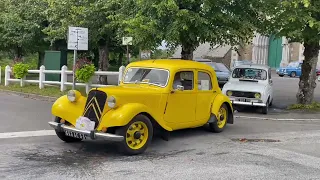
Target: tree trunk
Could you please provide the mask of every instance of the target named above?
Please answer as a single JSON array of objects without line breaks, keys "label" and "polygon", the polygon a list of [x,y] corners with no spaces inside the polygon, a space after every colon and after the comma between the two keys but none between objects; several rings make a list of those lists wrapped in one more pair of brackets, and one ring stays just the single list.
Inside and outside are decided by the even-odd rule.
[{"label": "tree trunk", "polygon": [[22,47],[18,46],[17,46],[15,50],[15,58],[17,58],[21,59],[23,55],[23,52]]},{"label": "tree trunk", "polygon": [[[109,49],[107,44],[106,43],[103,45],[99,46],[99,69],[102,71],[107,71],[109,64]],[[100,83],[103,84],[107,85],[108,84],[107,80],[107,76],[101,76],[99,79]]]},{"label": "tree trunk", "polygon": [[122,51],[121,53],[120,51],[117,64],[119,67],[123,65],[123,59],[124,55]]},{"label": "tree trunk", "polygon": [[318,58],[320,48],[319,43],[320,42],[316,42],[312,43],[305,43],[304,45],[305,49],[304,52],[305,60],[304,60],[301,68],[302,72],[299,83],[299,89],[297,95],[296,94],[298,104],[311,104],[313,100],[314,94],[314,90],[316,86],[316,69]]},{"label": "tree trunk", "polygon": [[193,52],[195,49],[193,45],[191,44],[189,44],[185,43],[187,44],[182,44],[181,59],[188,60],[193,60]]},{"label": "tree trunk", "polygon": [[43,51],[39,51],[38,54],[38,66],[37,64],[38,68],[39,70],[40,68],[40,66],[43,65],[45,56],[45,52]]}]

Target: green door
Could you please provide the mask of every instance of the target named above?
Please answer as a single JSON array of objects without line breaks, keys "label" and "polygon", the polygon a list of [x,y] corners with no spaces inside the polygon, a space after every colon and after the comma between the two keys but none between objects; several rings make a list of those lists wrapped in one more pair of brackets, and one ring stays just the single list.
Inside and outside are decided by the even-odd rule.
[{"label": "green door", "polygon": [[268,63],[268,65],[272,68],[276,68],[280,67],[280,65],[282,58],[282,38],[275,38],[275,36],[273,35],[270,36],[269,45]]}]

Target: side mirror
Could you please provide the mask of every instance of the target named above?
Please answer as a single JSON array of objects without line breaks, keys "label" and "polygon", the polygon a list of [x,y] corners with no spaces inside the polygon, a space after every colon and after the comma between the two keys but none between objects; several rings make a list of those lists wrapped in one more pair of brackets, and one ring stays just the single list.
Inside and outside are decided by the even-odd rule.
[{"label": "side mirror", "polygon": [[184,90],[184,86],[178,85],[177,86],[177,90],[182,91]]},{"label": "side mirror", "polygon": [[270,78],[269,83],[272,84],[273,82],[272,78],[271,80]]}]

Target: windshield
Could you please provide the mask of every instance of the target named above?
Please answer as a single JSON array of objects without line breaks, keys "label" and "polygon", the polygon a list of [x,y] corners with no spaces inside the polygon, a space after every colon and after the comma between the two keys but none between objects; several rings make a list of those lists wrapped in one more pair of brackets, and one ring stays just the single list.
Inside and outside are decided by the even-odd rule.
[{"label": "windshield", "polygon": [[298,67],[299,63],[300,62],[293,62],[289,63],[287,67]]},{"label": "windshield", "polygon": [[225,72],[229,72],[229,70],[224,64],[220,63],[208,62],[209,63],[205,63],[207,64],[214,68],[215,71],[218,72],[222,72],[220,71]]},{"label": "windshield", "polygon": [[235,68],[232,74],[232,78],[238,78],[249,79],[262,80],[266,80],[267,78],[267,73],[266,71],[262,69],[248,68]]},{"label": "windshield", "polygon": [[167,85],[168,78],[169,76],[169,72],[166,70],[161,69],[143,68],[129,68],[127,71],[126,75],[124,77],[124,83],[143,83],[156,85],[164,87]]}]

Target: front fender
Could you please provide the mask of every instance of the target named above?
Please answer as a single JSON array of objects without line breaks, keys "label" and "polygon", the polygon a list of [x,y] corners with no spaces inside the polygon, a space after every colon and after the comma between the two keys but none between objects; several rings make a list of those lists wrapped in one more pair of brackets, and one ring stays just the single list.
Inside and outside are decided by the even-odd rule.
[{"label": "front fender", "polygon": [[68,96],[64,95],[57,99],[52,106],[52,107],[51,111],[53,115],[61,118],[64,119],[73,125],[77,124],[76,123],[76,119],[80,117],[78,116],[81,116],[84,109],[85,104],[86,100],[86,97],[82,96],[80,96],[78,100],[75,102],[70,102],[67,97]]},{"label": "front fender", "polygon": [[232,104],[230,100],[227,95],[222,94],[217,95],[214,99],[213,104],[211,109],[211,113],[215,115],[217,119],[217,116],[220,109],[221,105],[225,103],[227,105],[228,109],[229,118],[227,123],[232,124],[233,124],[234,119],[233,114],[234,111],[233,108]]},{"label": "front fender", "polygon": [[141,113],[146,113],[150,115],[160,126],[169,131],[173,131],[170,127],[166,126],[164,122],[161,118],[162,117],[156,117],[154,113],[151,110],[151,109],[144,105],[139,103],[128,103],[118,108],[109,110],[106,114],[104,114],[97,129],[97,130],[101,130],[104,127],[108,128],[109,127],[115,127],[124,126],[128,124],[135,116]]}]

